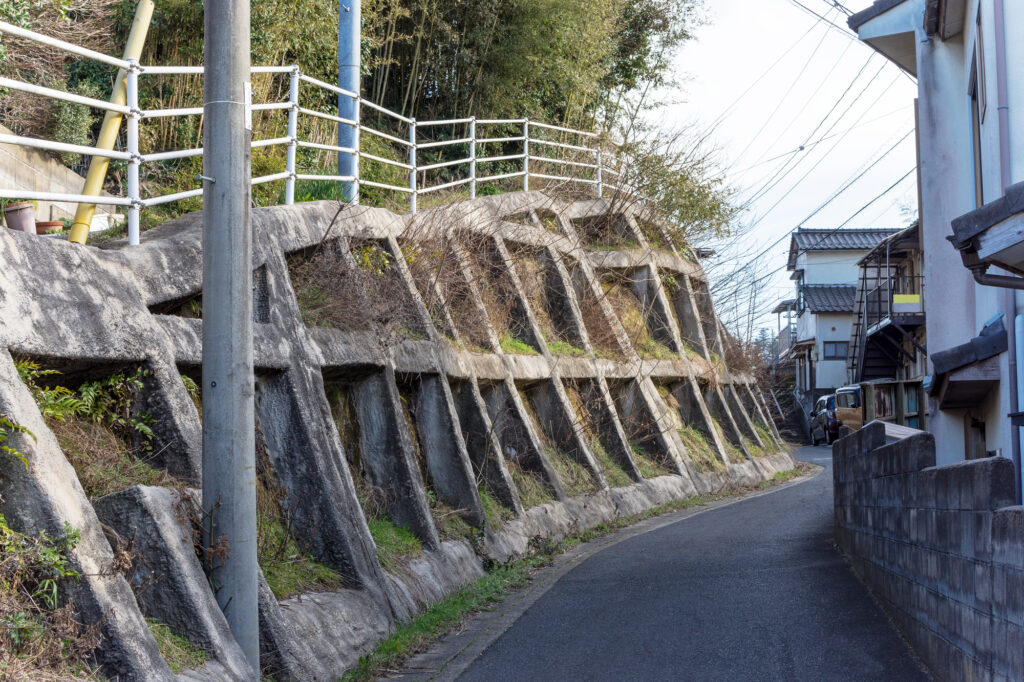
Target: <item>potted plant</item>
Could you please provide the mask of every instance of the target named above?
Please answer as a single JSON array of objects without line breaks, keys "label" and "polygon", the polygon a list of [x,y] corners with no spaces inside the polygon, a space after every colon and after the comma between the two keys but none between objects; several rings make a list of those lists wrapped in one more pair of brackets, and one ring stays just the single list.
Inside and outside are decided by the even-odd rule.
[{"label": "potted plant", "polygon": [[14,201],[4,205],[4,215],[6,223],[9,229],[36,234],[36,229],[34,217],[35,212],[36,202],[32,201]]},{"label": "potted plant", "polygon": [[37,221],[35,222],[36,234],[43,235],[53,232],[58,232],[64,229],[64,222],[60,220],[54,221]]}]

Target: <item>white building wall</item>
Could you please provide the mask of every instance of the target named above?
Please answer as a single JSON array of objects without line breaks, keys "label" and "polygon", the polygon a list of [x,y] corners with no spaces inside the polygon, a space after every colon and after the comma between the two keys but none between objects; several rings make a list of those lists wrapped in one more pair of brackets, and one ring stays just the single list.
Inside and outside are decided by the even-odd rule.
[{"label": "white building wall", "polygon": [[[919,100],[918,131],[920,142],[921,221],[925,255],[924,274],[929,294],[924,298],[929,352],[934,353],[969,341],[979,330],[976,320],[975,284],[969,271],[963,267],[958,253],[945,238],[952,233],[951,220],[974,208],[969,107],[963,59],[963,40],[959,37],[944,42],[936,38],[927,39],[920,30],[917,45]],[[930,406],[930,428],[936,439],[937,462],[944,465],[964,458],[964,411],[939,411],[937,402],[932,399]],[[918,25],[923,26],[924,0],[919,0],[921,21]]]},{"label": "white building wall", "polygon": [[834,360],[824,360],[824,343],[833,341],[849,343],[851,339],[853,314],[822,313],[817,316],[817,334],[815,346],[816,356],[819,360],[817,367],[816,388],[825,389],[835,389],[847,384],[847,372],[846,359]]},{"label": "white building wall", "polygon": [[864,251],[815,251],[804,254],[798,258],[798,269],[803,268],[805,272],[805,284],[839,284],[856,285],[859,273],[857,262],[869,252]]}]

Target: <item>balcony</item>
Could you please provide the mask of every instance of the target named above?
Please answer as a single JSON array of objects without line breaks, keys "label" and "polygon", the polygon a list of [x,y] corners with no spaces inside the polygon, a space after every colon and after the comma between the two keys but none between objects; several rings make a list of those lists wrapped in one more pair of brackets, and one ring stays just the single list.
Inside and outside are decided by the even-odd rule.
[{"label": "balcony", "polygon": [[924,325],[924,278],[920,276],[910,276],[898,275],[881,281],[879,285],[865,293],[864,307],[865,325],[869,336],[889,325],[905,328]]},{"label": "balcony", "polygon": [[797,337],[797,330],[795,324],[791,324],[786,328],[782,329],[779,333],[777,339],[778,357],[784,357],[789,349],[796,343]]}]

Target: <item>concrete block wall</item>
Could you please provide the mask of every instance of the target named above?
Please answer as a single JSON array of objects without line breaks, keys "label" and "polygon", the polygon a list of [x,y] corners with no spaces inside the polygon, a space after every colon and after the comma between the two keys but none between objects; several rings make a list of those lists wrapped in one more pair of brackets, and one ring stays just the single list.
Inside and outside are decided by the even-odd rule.
[{"label": "concrete block wall", "polygon": [[[559,540],[567,535],[685,497],[763,481],[792,466],[753,378],[727,369],[721,359],[721,331],[700,265],[684,254],[646,248],[651,218],[598,201],[565,202],[534,192],[489,197],[401,217],[381,209],[322,202],[253,210],[257,442],[275,481],[297,545],[343,578],[343,588],[278,601],[263,582],[260,596],[261,666],[281,679],[336,679],[399,623],[483,574],[485,563],[522,556],[540,539]],[[248,679],[190,555],[182,551],[174,495],[138,488],[90,501],[14,368],[14,356],[95,376],[106,368],[145,367],[150,371],[139,407],[155,417],[154,464],[195,488],[201,478],[201,423],[180,376],[200,381],[202,320],[182,313],[202,296],[201,214],[189,214],[146,233],[137,248],[117,243],[94,249],[0,229],[0,412],[29,427],[38,439],[15,439],[32,465],[0,480],[0,511],[16,530],[62,529],[65,520],[83,532],[73,560],[86,577],[75,588],[84,621],[106,623],[98,661],[121,679],[169,679],[143,617],[159,618],[210,653],[206,668],[188,673],[187,679]],[[351,268],[353,248],[375,244],[390,254],[396,289],[389,294],[411,303],[401,314],[408,333],[382,334],[379,329],[316,326],[303,323],[293,264],[317,248],[335,248]],[[390,571],[381,566],[357,488],[371,485],[387,516],[417,536],[424,552]],[[603,293],[598,278],[609,271],[627,274],[649,332],[676,355],[658,360],[641,357]],[[124,577],[112,573],[113,552],[103,529],[137,529],[145,564],[176,575],[136,599]],[[453,286],[418,280],[408,266],[423,240],[438,237],[454,245]],[[517,336],[534,354],[503,352],[498,321],[489,314],[483,291],[509,297]],[[679,420],[709,434],[714,466],[695,467],[677,430]],[[575,228],[610,216],[625,247],[590,248]],[[434,513],[439,501],[481,533],[473,542],[445,536]],[[514,476],[524,471],[543,487],[550,501],[526,506]],[[722,439],[765,445],[767,454],[728,457]],[[562,476],[567,468],[590,477],[571,495]],[[622,467],[629,485],[608,486],[608,461]],[[500,520],[485,517],[483,492],[505,508]],[[552,332],[579,351],[554,353]],[[543,278],[548,301],[537,300],[531,278]],[[678,387],[670,405],[658,391],[663,386]],[[482,252],[490,259],[486,273],[473,268]],[[753,427],[766,426],[774,442],[765,444]],[[533,253],[530,271],[516,254]],[[712,414],[728,433],[711,429]],[[640,467],[640,455],[658,467]]]},{"label": "concrete block wall", "polygon": [[835,496],[835,532],[838,545],[936,677],[945,680],[1011,680],[1024,678],[1024,508],[1014,505],[1014,467],[1007,458],[986,458],[936,468],[935,440],[927,432],[887,444],[883,425],[877,421],[837,442],[833,448]]},{"label": "concrete block wall", "polygon": [[[43,151],[11,144],[0,144],[0,186],[27,191],[51,192],[70,194],[81,194],[85,179]],[[76,205],[64,202],[37,201],[36,219],[40,221],[48,221],[74,217]],[[109,214],[117,213],[116,206],[100,205],[97,210]],[[13,134],[8,128],[0,125],[0,133]]]}]

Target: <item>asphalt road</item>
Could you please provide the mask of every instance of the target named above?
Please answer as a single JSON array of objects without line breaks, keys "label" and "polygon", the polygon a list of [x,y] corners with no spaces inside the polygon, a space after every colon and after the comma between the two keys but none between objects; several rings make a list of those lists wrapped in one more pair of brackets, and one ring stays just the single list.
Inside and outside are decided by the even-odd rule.
[{"label": "asphalt road", "polygon": [[[568,572],[465,670],[460,680],[913,680],[927,679],[892,626],[831,544],[832,502],[831,471],[827,469],[811,481],[700,514],[605,548]],[[797,457],[830,467],[830,449],[805,446]]]}]

